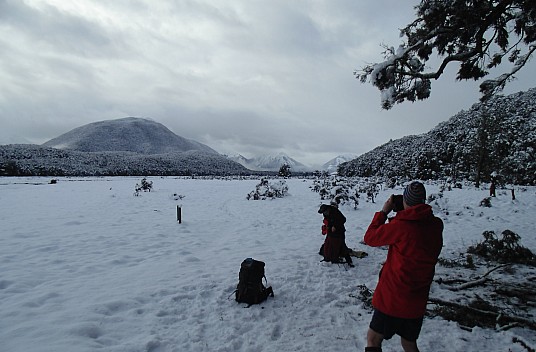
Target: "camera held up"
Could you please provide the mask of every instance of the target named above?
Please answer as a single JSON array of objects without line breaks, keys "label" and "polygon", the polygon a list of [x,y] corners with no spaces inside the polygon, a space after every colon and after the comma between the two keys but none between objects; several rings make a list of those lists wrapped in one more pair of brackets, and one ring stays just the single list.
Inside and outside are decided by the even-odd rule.
[{"label": "camera held up", "polygon": [[403,202],[403,196],[401,195],[393,195],[392,199],[393,201],[393,211],[396,212],[400,211],[404,209]]}]

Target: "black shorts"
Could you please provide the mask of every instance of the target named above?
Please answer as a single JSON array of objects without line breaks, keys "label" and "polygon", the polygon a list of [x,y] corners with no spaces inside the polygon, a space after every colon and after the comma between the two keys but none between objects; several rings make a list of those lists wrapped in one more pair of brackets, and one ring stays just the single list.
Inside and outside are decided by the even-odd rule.
[{"label": "black shorts", "polygon": [[421,329],[424,317],[413,319],[396,318],[383,313],[376,309],[375,310],[369,326],[372,330],[382,335],[384,339],[388,340],[396,334],[409,341],[414,342],[418,339]]}]

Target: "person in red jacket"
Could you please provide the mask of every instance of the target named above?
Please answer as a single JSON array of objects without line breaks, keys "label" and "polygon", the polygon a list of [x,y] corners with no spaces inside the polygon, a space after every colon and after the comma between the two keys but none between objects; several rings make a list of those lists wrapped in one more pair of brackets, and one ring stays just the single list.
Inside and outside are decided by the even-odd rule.
[{"label": "person in red jacket", "polygon": [[401,344],[405,352],[418,352],[417,342],[424,318],[430,288],[435,272],[435,268],[443,243],[442,235],[443,229],[443,221],[433,215],[431,206],[425,204],[426,192],[424,185],[415,180],[405,188],[403,196],[403,209],[398,210],[397,214],[386,223],[387,216],[394,208],[395,202],[393,194],[384,204],[382,210],[376,213],[364,236],[364,242],[371,247],[389,246],[387,258],[380,272],[379,280],[372,299],[374,311],[367,335],[367,346],[364,351],[381,352],[381,341],[390,339],[395,333],[401,337]]}]

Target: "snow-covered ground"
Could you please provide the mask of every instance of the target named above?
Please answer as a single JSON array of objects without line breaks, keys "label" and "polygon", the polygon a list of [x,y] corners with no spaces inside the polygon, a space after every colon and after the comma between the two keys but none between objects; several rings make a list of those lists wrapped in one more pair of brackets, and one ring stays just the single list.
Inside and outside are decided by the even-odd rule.
[{"label": "snow-covered ground", "polygon": [[[344,206],[340,208],[347,218],[347,244],[354,249],[366,251],[370,256],[355,260],[355,268],[321,262],[318,250],[323,240],[320,230],[322,220],[317,211],[321,202],[318,194],[310,191],[311,180],[288,179],[289,195],[278,200],[246,201],[246,196],[260,180],[199,180],[153,177],[153,192],[133,196],[135,186],[142,178],[59,178],[58,184],[48,184],[51,178],[0,178],[0,350],[8,352],[163,351],[363,351],[371,314],[357,297],[359,284],[374,289],[387,250],[368,247],[360,243],[370,220],[393,190],[381,191],[375,204],[361,200],[357,210]],[[445,221],[443,258],[456,259],[471,245],[481,241],[484,230],[502,231],[508,229],[520,235],[522,245],[536,253],[535,223],[536,187],[516,187],[516,200],[512,201],[509,191],[499,190],[491,208],[478,207],[489,191],[465,187],[446,192],[434,206],[434,212]],[[516,335],[534,349],[536,345],[535,331],[519,328],[503,331],[475,328],[467,332],[453,322],[436,317],[425,319],[419,343],[421,351],[527,351],[522,345],[511,342]],[[267,283],[274,288],[275,297],[249,308],[235,302],[232,294],[237,284],[240,264],[248,256],[266,262]],[[384,342],[384,351],[400,351],[399,339]],[[434,282],[431,295],[449,299],[449,295]],[[182,224],[176,221],[176,205],[182,206]],[[438,185],[427,185],[428,194],[438,192]],[[449,268],[438,268],[437,276],[448,273]]]}]

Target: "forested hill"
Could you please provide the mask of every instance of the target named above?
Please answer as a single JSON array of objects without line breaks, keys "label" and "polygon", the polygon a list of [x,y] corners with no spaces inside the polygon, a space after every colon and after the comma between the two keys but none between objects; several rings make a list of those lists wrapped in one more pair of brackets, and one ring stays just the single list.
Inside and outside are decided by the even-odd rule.
[{"label": "forested hill", "polygon": [[249,175],[254,173],[241,165],[218,154],[200,151],[191,151],[171,153],[156,155],[147,155],[129,152],[83,152],[67,149],[48,148],[36,145],[6,145],[0,147],[0,176],[133,176],[142,175],[146,176],[155,175],[196,175],[200,176],[209,175]]},{"label": "forested hill", "polygon": [[81,126],[59,136],[43,144],[44,147],[74,150],[84,152],[131,152],[149,155],[183,152],[196,150],[208,153],[218,154],[215,150],[199,142],[184,138],[174,133],[162,124],[148,119],[131,117],[95,122]]},{"label": "forested hill", "polygon": [[500,182],[527,185],[536,185],[536,87],[527,91],[505,96],[496,96],[485,104],[480,103],[474,104],[469,111],[462,111],[425,134],[404,137],[384,144],[350,161],[340,165],[338,171],[342,176],[363,176],[400,177],[411,179],[436,179],[449,177],[455,180],[489,181],[492,174],[497,174]]},{"label": "forested hill", "polygon": [[226,158],[204,144],[178,136],[161,124],[147,119],[129,117],[121,119],[102,121],[89,124],[76,128],[39,146],[25,144],[0,146],[0,176],[71,176],[120,175],[248,175],[252,172],[239,164]]}]

